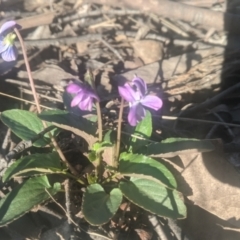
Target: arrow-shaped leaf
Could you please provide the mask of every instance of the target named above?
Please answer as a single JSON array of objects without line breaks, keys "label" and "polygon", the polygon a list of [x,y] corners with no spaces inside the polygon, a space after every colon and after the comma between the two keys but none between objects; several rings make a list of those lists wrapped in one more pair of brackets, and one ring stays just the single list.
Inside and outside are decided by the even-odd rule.
[{"label": "arrow-shaped leaf", "polygon": [[122,153],[120,156],[119,167],[119,171],[122,175],[135,177],[139,177],[152,180],[157,181],[161,183],[170,188],[176,188],[177,184],[175,179],[171,172],[161,163],[149,157],[143,155],[137,154],[126,153]]},{"label": "arrow-shaped leaf", "polygon": [[63,167],[62,168],[61,162],[59,156],[57,152],[52,152],[54,153],[38,154],[33,154],[29,156],[26,156],[18,160],[11,165],[6,171],[2,179],[4,183],[6,181],[7,181],[13,177],[18,176],[30,176],[38,173],[53,173],[57,171],[62,171]]},{"label": "arrow-shaped leaf", "polygon": [[31,179],[25,181],[21,184],[16,187],[3,198],[0,201],[0,226],[3,226],[7,224],[20,217],[29,211],[35,206],[50,198],[49,194],[53,195],[60,191],[61,187],[60,183],[56,183],[52,186],[50,185],[47,176],[41,176],[39,177],[35,177]]},{"label": "arrow-shaped leaf", "polygon": [[61,110],[48,110],[50,111],[45,111],[38,115],[40,119],[44,120],[45,121],[50,122],[54,125],[60,128],[70,131],[86,140],[90,146],[98,140],[95,136],[96,130],[96,124],[93,122],[80,116],[75,115]]},{"label": "arrow-shaped leaf", "polygon": [[158,215],[175,219],[182,218],[186,218],[186,207],[183,202],[181,194],[177,191],[166,188],[162,185],[153,181],[146,179],[135,178],[131,178],[131,181],[125,181],[120,182],[119,187],[125,197],[135,204],[144,209]]},{"label": "arrow-shaped leaf", "polygon": [[[11,110],[4,111],[1,115],[1,119],[5,125],[7,125],[13,132],[15,134],[20,138],[24,140],[30,140],[36,138],[38,133],[39,133],[44,130],[44,127],[42,122],[37,116],[37,115],[31,112],[23,110],[15,109]],[[39,147],[47,145],[50,141],[50,139],[44,138],[38,140],[33,143],[34,146]]]}]

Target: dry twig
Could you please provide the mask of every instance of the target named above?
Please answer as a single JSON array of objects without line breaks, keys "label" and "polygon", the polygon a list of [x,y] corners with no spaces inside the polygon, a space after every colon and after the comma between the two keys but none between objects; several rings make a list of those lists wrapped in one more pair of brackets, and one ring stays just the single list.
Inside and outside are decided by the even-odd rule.
[{"label": "dry twig", "polygon": [[145,0],[137,0],[133,1],[125,0],[120,1],[118,0],[88,0],[88,2],[100,4],[105,5],[109,5],[126,8],[138,9],[144,12],[151,12],[160,15],[164,17],[171,18],[188,22],[193,22],[205,26],[212,27],[219,30],[225,30],[231,32],[240,33],[240,28],[239,24],[240,20],[240,16],[228,13],[218,12],[203,8],[200,8],[193,6],[183,4],[173,1],[164,0],[160,1],[152,0],[147,1]]},{"label": "dry twig", "polygon": [[198,105],[189,109],[187,109],[181,112],[179,116],[183,117],[184,116],[188,116],[186,115],[193,114],[195,112],[205,108],[209,108],[216,104],[222,99],[226,96],[235,91],[239,88],[240,88],[240,83],[239,83],[235,85],[231,87],[230,87],[224,91],[223,91],[210,99],[206,100],[205,102],[201,103]]}]

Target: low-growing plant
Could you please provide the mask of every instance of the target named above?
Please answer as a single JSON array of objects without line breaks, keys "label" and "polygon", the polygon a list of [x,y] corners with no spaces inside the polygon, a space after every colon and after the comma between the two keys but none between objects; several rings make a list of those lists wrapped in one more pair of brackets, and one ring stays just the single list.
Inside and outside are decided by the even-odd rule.
[{"label": "low-growing plant", "polygon": [[[197,149],[201,151],[207,151],[213,148],[210,142],[193,139],[169,138],[159,142],[151,140],[152,130],[152,116],[149,110],[156,111],[162,107],[162,101],[159,97],[148,94],[146,83],[136,75],[131,82],[125,81],[118,83],[118,88],[121,99],[118,122],[116,130],[103,129],[100,99],[96,90],[93,76],[88,71],[84,82],[74,82],[67,86],[65,94],[74,95],[71,102],[72,107],[77,107],[82,111],[92,112],[91,118],[61,110],[55,110],[41,111],[40,106],[37,114],[28,111],[15,109],[2,112],[1,117],[2,122],[10,128],[13,133],[24,141],[17,146],[34,146],[39,148],[44,147],[52,143],[53,146],[49,152],[28,155],[16,160],[6,171],[2,179],[5,182],[17,177],[21,177],[25,180],[0,200],[0,226],[5,225],[18,218],[30,210],[36,205],[45,201],[55,194],[63,190],[62,182],[67,178],[77,182],[84,190],[82,194],[82,212],[86,221],[93,225],[101,225],[106,223],[115,215],[124,199],[154,214],[174,219],[185,218],[187,214],[183,196],[177,189],[177,183],[175,177],[165,165],[165,161],[161,158],[169,153],[171,156],[176,155],[190,149]],[[56,144],[54,137],[59,133],[59,129],[69,131],[85,140],[88,144],[87,151],[83,153],[94,167],[92,171],[87,173],[78,172],[70,163]],[[22,41],[16,23],[12,21],[4,24],[0,31],[4,45],[0,50],[4,59],[8,61],[16,60],[16,49],[13,44],[14,34],[12,29]],[[129,105],[127,123],[124,124],[123,115],[124,104],[125,100]],[[16,156],[17,148],[9,153],[7,157],[12,158]],[[58,181],[51,177],[52,174],[60,176]],[[30,69],[26,58],[26,65],[30,74]],[[39,106],[37,97],[34,102]],[[34,83],[32,83],[34,92]]]}]

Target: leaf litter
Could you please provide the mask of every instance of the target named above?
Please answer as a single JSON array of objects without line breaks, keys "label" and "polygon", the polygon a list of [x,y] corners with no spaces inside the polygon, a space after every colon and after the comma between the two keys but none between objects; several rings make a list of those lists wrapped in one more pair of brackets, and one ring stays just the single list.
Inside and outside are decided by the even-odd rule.
[{"label": "leaf litter", "polygon": [[[137,5],[134,9],[122,8],[118,9],[107,5],[97,5],[80,1],[48,1],[10,0],[2,3],[4,18],[16,19],[25,29],[23,34],[26,39],[26,44],[36,86],[42,105],[51,108],[63,108],[62,94],[65,86],[74,78],[81,79],[88,68],[92,69],[98,82],[99,93],[104,100],[102,104],[106,125],[112,127],[116,120],[118,107],[116,81],[121,78],[131,79],[136,74],[147,80],[150,92],[157,94],[165,101],[161,115],[177,116],[177,120],[154,120],[155,133],[152,137],[159,140],[174,137],[210,139],[221,138],[214,151],[200,153],[187,150],[185,154],[179,153],[179,157],[165,156],[165,161],[174,167],[178,184],[178,190],[184,194],[188,207],[188,218],[172,225],[169,219],[157,218],[160,225],[164,223],[169,226],[155,232],[151,222],[145,218],[148,214],[130,206],[131,214],[127,213],[123,229],[114,219],[102,229],[91,227],[79,216],[76,220],[83,230],[84,239],[93,239],[95,230],[98,239],[154,239],[174,232],[173,228],[181,226],[180,231],[189,239],[238,239],[240,226],[238,202],[239,196],[239,143],[238,139],[239,129],[235,127],[228,127],[216,123],[239,123],[239,95],[229,87],[237,85],[237,71],[240,61],[235,39],[226,43],[227,35],[220,29],[211,30],[210,26],[193,23],[172,17],[167,18],[151,13],[141,13]],[[1,92],[9,96],[3,96],[0,92],[1,101],[7,104],[1,105],[1,112],[14,107],[37,111],[32,105],[23,100],[33,101],[27,81],[27,77],[21,58],[11,67],[0,61],[1,77]],[[34,224],[39,231],[32,232],[28,229],[20,230],[17,226],[29,221],[32,213],[29,214],[4,228],[0,229],[1,234],[12,237],[14,232],[19,237],[38,237],[47,233],[57,233],[60,223],[49,212],[42,215],[43,222],[50,221],[43,232],[40,225]],[[82,132],[70,134],[71,129],[65,125],[63,129],[68,130],[59,136],[59,141],[65,137],[69,140],[65,146],[74,158],[82,141]],[[8,136],[6,129],[1,123],[0,133],[7,140],[1,142],[1,158],[4,159],[4,152],[9,151],[19,142],[15,135]],[[199,9],[204,7],[211,11],[217,10],[223,13],[225,1],[210,1],[205,5],[196,0],[190,3]],[[196,123],[182,119],[181,116],[215,122],[214,124]],[[11,187],[1,183],[0,195],[5,196]],[[228,113],[213,109],[221,103],[228,107]],[[67,226],[66,231],[58,233],[68,239],[71,232]],[[76,206],[73,215],[77,214],[80,205],[75,199],[71,204]],[[236,4],[229,5],[228,12],[233,12]],[[86,162],[77,167],[87,170]],[[227,43],[231,48],[230,52],[225,49]],[[79,109],[75,109],[73,114],[80,114]],[[20,97],[21,101],[8,97]],[[83,156],[87,148],[81,148]],[[175,232],[175,238],[180,240],[179,235]],[[197,107],[207,100],[203,107]],[[40,214],[33,214],[39,220]],[[117,229],[121,229],[121,233],[117,235]],[[88,142],[95,141],[93,136]],[[63,205],[65,200],[59,198]],[[1,176],[4,171],[1,166]],[[188,1],[181,1],[188,5]],[[112,100],[111,107],[107,107]],[[65,219],[61,224],[65,226]]]}]

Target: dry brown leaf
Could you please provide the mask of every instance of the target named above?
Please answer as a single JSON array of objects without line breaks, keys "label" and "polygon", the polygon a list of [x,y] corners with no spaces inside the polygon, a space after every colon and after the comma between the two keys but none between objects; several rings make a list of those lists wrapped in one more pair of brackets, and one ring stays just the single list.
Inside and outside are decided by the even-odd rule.
[{"label": "dry brown leaf", "polygon": [[56,36],[60,37],[64,37],[69,36],[67,37],[73,36],[71,37],[76,37],[77,35],[70,24],[67,24],[64,28],[62,32],[58,33],[58,35]]},{"label": "dry brown leaf", "polygon": [[184,155],[180,156],[184,167],[182,168],[176,165],[173,166],[180,172],[176,176],[179,186],[179,191],[183,192],[192,202],[213,214],[237,227],[240,227],[240,207],[239,203],[240,195],[240,174],[225,160],[220,144],[217,150],[211,152],[199,154],[198,155],[194,154]]},{"label": "dry brown leaf", "polygon": [[103,161],[107,163],[109,166],[113,166],[113,162],[112,162],[114,157],[114,153],[115,147],[113,146],[109,146],[111,147],[106,147],[103,152],[102,157],[103,157]]},{"label": "dry brown leaf", "polygon": [[[61,84],[61,80],[68,79],[74,79],[76,76],[73,75],[64,71],[62,68],[56,65],[50,64],[46,64],[45,66],[33,72],[32,71],[33,77],[33,78],[53,85],[59,85]],[[18,77],[21,78],[28,78],[28,75],[26,71],[19,71],[18,73]]]},{"label": "dry brown leaf", "polygon": [[129,60],[124,61],[124,68],[128,70],[133,69],[135,69],[143,66],[144,65],[143,61],[139,58],[134,58],[133,61],[127,61]]},{"label": "dry brown leaf", "polygon": [[153,235],[153,233],[149,231],[147,231],[143,229],[134,229],[135,231],[138,235],[141,240],[151,240]]},{"label": "dry brown leaf", "polygon": [[125,34],[119,34],[115,36],[115,41],[118,42],[126,41],[128,38]]},{"label": "dry brown leaf", "polygon": [[[132,79],[136,72],[138,76],[144,79],[147,83],[148,84],[158,83],[162,83],[170,78],[175,75],[184,73],[192,67],[196,65],[198,63],[204,58],[213,54],[217,54],[222,52],[225,50],[224,49],[216,47],[214,47],[210,49],[199,50],[166,59],[163,60],[162,63],[156,62],[152,63],[136,69],[127,72],[121,75],[127,79]],[[117,75],[115,78],[117,79]]]},{"label": "dry brown leaf", "polygon": [[181,0],[180,2],[184,4],[192,5],[195,6],[200,7],[211,8],[212,6],[213,5],[217,3],[224,2],[221,0]]},{"label": "dry brown leaf", "polygon": [[130,206],[129,202],[123,202],[120,206],[119,208],[123,211],[129,212],[130,210]]},{"label": "dry brown leaf", "polygon": [[[23,29],[26,29],[36,27],[43,25],[47,25],[51,24],[55,16],[54,13],[50,12],[49,13],[45,13],[28,17],[17,20],[17,23],[22,26]],[[34,2],[33,0],[32,2]]]},{"label": "dry brown leaf", "polygon": [[86,54],[88,50],[89,42],[87,41],[80,41],[76,43],[77,51],[79,54]]},{"label": "dry brown leaf", "polygon": [[147,64],[152,63],[162,59],[163,55],[163,43],[151,40],[138,40],[140,41],[136,41],[132,42],[132,46],[133,46],[136,57],[140,57],[146,65]]},{"label": "dry brown leaf", "polygon": [[225,221],[214,215],[199,207],[195,205],[189,204],[187,210],[188,214],[187,218],[181,221],[182,228],[185,233],[189,236],[190,239],[199,240],[236,240],[240,239],[240,236],[239,229],[234,228],[228,221]]}]

